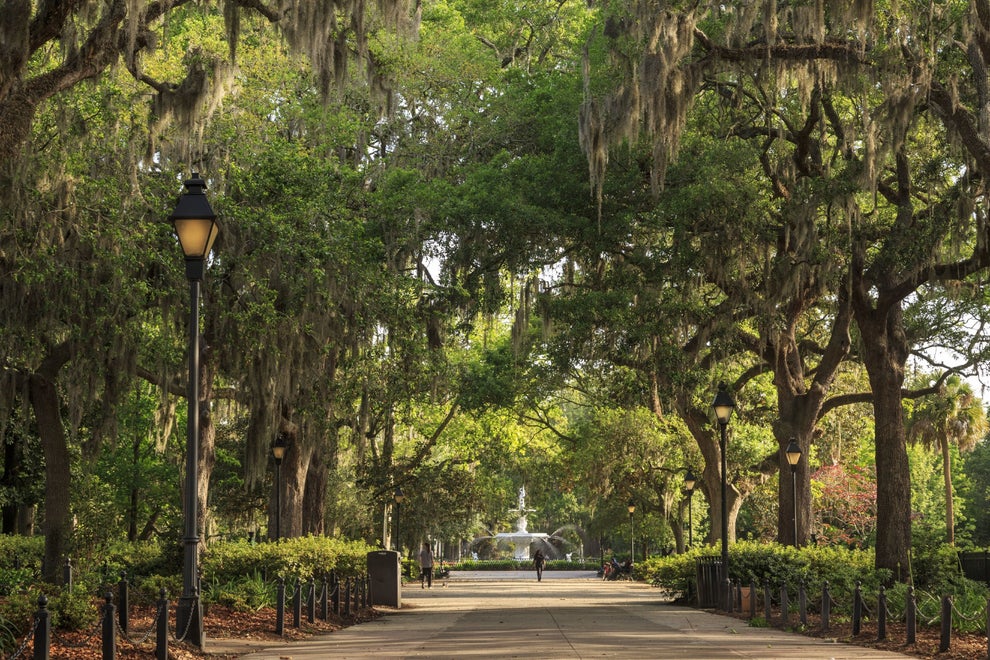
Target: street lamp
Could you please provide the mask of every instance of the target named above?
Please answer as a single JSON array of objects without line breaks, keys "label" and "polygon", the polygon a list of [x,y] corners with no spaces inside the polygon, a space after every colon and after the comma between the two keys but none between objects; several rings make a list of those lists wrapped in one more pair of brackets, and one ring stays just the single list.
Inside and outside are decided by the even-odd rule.
[{"label": "street lamp", "polygon": [[634,501],[630,499],[627,505],[627,509],[629,513],[631,534],[630,540],[631,548],[630,562],[634,563],[635,559],[634,548],[634,514],[636,506]]},{"label": "street lamp", "polygon": [[179,196],[176,206],[170,218],[184,254],[186,276],[190,285],[189,356],[186,465],[183,585],[183,592],[176,609],[177,622],[176,631],[184,630],[180,637],[201,648],[204,644],[202,612],[197,583],[198,546],[200,540],[198,532],[198,468],[200,423],[199,414],[199,359],[200,355],[199,326],[200,286],[205,273],[206,260],[219,231],[218,220],[205,195],[206,183],[195,171],[185,183],[186,191]]},{"label": "street lamp", "polygon": [[689,467],[684,475],[684,485],[688,498],[689,526],[689,538],[688,547],[693,546],[693,531],[692,508],[692,498],[696,481],[696,479]]},{"label": "street lamp", "polygon": [[286,453],[288,446],[284,434],[278,433],[272,447],[272,453],[276,468],[275,486],[276,494],[275,527],[275,534],[276,540],[280,542],[282,537],[281,532],[281,490],[280,467]]},{"label": "street lamp", "polygon": [[792,437],[785,451],[786,458],[791,467],[792,481],[793,513],[793,530],[794,532],[793,543],[796,548],[798,544],[798,523],[797,500],[796,474],[799,461],[802,455],[802,451],[797,443],[795,438]]},{"label": "street lamp", "polygon": [[396,506],[394,540],[393,544],[395,550],[401,553],[401,549],[399,535],[400,511],[402,502],[404,501],[405,496],[400,486],[396,486],[393,496]]},{"label": "street lamp", "polygon": [[[728,393],[725,382],[719,384],[718,391],[712,404],[720,430],[721,478],[721,558],[723,575],[722,580],[723,585],[729,581],[728,560],[728,526],[727,493],[726,436],[729,419],[736,404]],[[726,611],[731,611],[731,592],[726,588]]]}]

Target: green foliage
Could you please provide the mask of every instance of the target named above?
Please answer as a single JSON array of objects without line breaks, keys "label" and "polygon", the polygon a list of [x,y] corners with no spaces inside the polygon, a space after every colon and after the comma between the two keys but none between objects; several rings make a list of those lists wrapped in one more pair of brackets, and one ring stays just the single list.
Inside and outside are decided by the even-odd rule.
[{"label": "green foliage", "polygon": [[274,607],[276,603],[276,586],[273,581],[266,581],[259,571],[251,575],[233,579],[223,582],[215,579],[203,588],[203,599],[205,603],[215,603],[227,606],[238,611],[255,611],[267,607]]},{"label": "green foliage", "polygon": [[39,569],[44,549],[44,538],[40,536],[0,535],[0,568],[12,568],[16,565],[23,567],[31,567]]},{"label": "green foliage", "polygon": [[286,539],[279,543],[252,544],[246,541],[212,543],[202,557],[202,568],[204,580],[214,583],[228,583],[252,576],[260,571],[270,576],[280,575],[305,579],[334,571],[341,577],[365,575],[367,553],[377,549],[362,541],[353,541],[324,537],[307,536],[298,538]]}]

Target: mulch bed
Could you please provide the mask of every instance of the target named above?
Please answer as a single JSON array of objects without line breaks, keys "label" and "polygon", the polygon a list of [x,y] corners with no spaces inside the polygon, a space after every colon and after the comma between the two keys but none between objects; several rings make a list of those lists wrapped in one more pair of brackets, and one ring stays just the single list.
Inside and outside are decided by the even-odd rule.
[{"label": "mulch bed", "polygon": [[[292,627],[292,612],[286,612],[285,635],[275,635],[276,612],[272,607],[246,613],[211,604],[204,618],[204,625],[207,641],[205,653],[185,644],[170,642],[168,657],[172,660],[190,660],[202,658],[214,660],[233,660],[247,651],[229,652],[222,650],[232,645],[227,641],[256,642],[258,647],[307,639],[317,635],[327,634],[348,626],[377,618],[381,614],[370,607],[347,616],[337,616],[331,613],[327,622],[318,618],[312,623],[307,622],[305,613],[299,629]],[[118,635],[116,656],[122,660],[155,659],[155,634],[151,629],[154,624],[156,611],[153,607],[132,607],[129,622],[130,638],[138,642],[147,636],[148,640],[136,645]],[[58,630],[53,631],[50,657],[54,660],[100,660],[102,656],[102,642],[98,623],[93,630],[79,632]],[[33,653],[33,644],[29,641],[19,658],[30,659]]]},{"label": "mulch bed", "polygon": [[[888,621],[886,627],[886,640],[878,641],[878,628],[875,620],[864,620],[860,627],[860,633],[854,638],[852,622],[839,620],[833,615],[827,632],[822,632],[820,616],[809,613],[807,617],[807,628],[801,628],[797,615],[791,615],[788,630],[812,637],[833,640],[844,643],[895,652],[922,658],[942,660],[971,660],[988,657],[988,643],[986,634],[974,634],[952,631],[949,650],[940,653],[941,628],[918,625],[915,633],[916,642],[911,645],[906,644],[907,634],[906,624]],[[771,617],[775,624],[780,622],[780,610],[774,610]],[[736,612],[728,615],[748,621],[748,614]]]}]

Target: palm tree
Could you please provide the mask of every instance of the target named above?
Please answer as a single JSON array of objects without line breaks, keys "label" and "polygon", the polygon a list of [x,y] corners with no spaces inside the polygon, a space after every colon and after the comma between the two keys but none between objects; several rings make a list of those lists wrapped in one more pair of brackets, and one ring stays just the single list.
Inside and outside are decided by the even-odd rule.
[{"label": "palm tree", "polygon": [[907,421],[907,433],[910,441],[922,443],[930,447],[938,447],[942,453],[946,509],[947,542],[954,545],[954,517],[951,474],[950,444],[956,444],[961,452],[971,450],[986,433],[989,426],[986,413],[981,400],[974,394],[970,385],[957,376],[952,374],[936,394],[924,400],[914,408]]}]

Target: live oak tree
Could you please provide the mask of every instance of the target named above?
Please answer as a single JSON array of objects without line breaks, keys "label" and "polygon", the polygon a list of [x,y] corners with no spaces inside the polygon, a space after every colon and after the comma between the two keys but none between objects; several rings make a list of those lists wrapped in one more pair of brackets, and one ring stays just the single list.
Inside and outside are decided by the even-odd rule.
[{"label": "live oak tree", "polygon": [[[633,2],[614,2],[604,5],[604,34],[616,84],[590,89],[580,122],[593,183],[600,189],[611,146],[622,140],[646,136],[653,146],[653,177],[658,191],[698,94],[708,84],[732,84],[746,77],[773,81],[770,98],[777,104],[796,99],[812,109],[817,94],[832,100],[821,121],[793,126],[826,130],[834,138],[834,158],[859,171],[846,194],[836,194],[829,215],[846,226],[849,304],[863,340],[863,357],[870,376],[877,431],[878,525],[877,565],[903,576],[910,546],[909,486],[901,401],[904,365],[910,348],[903,326],[903,301],[927,281],[962,280],[984,269],[988,261],[983,214],[977,201],[983,198],[982,178],[989,163],[986,127],[980,119],[986,106],[985,62],[990,9],[985,3],[941,5],[930,13],[864,2],[841,8],[811,4],[795,7],[763,3],[734,7],[713,3],[689,7]],[[804,157],[793,162],[797,168],[808,162]],[[922,145],[939,146],[928,155]]]}]

